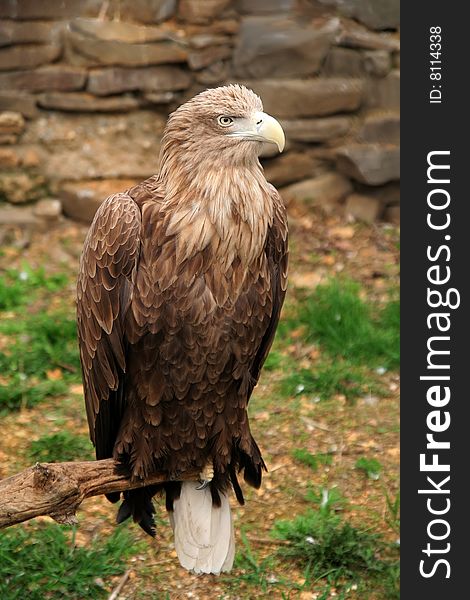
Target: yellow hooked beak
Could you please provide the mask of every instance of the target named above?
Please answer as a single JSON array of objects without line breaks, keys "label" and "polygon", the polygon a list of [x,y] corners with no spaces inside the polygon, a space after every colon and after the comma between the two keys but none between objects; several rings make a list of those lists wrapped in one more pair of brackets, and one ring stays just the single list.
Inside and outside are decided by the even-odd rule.
[{"label": "yellow hooked beak", "polygon": [[279,152],[282,152],[285,146],[285,137],[283,129],[277,120],[268,114],[263,112],[256,112],[251,119],[244,118],[235,120],[235,124],[236,130],[226,134],[230,137],[235,137],[250,141],[258,141],[262,142],[273,143],[277,145]]},{"label": "yellow hooked beak", "polygon": [[260,137],[262,141],[276,144],[280,153],[282,152],[285,146],[285,137],[284,132],[279,122],[274,118],[268,114],[263,112],[258,112],[256,115],[256,123],[257,133]]}]

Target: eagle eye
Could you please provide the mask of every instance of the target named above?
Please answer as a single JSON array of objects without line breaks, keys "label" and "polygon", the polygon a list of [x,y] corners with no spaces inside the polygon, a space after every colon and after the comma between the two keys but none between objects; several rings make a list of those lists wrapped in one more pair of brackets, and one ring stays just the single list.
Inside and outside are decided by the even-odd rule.
[{"label": "eagle eye", "polygon": [[224,127],[230,126],[234,121],[234,119],[230,117],[226,116],[219,116],[217,120],[219,124],[220,125]]}]

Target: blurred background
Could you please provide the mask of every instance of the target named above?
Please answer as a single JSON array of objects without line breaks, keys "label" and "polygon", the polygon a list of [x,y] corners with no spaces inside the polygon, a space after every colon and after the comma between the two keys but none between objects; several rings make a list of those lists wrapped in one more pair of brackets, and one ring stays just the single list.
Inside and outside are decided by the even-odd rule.
[{"label": "blurred background", "polygon": [[207,87],[235,81],[245,83],[262,97],[266,111],[282,121],[288,144],[285,154],[264,160],[268,179],[285,190],[284,197],[309,198],[309,202],[336,211],[340,209],[369,223],[382,218],[393,223],[399,219],[399,73],[398,0],[114,0],[47,0],[11,0],[0,3],[0,157],[0,199],[18,207],[36,200],[40,204],[10,215],[2,206],[0,221],[64,214],[75,219],[90,221],[98,204],[108,195],[156,172],[161,133],[168,113],[189,97]]},{"label": "blurred background", "polygon": [[113,598],[299,598],[303,600],[398,598],[399,493],[398,489],[399,233],[399,131],[400,51],[399,0],[0,0],[0,421],[0,479],[37,462],[90,459],[94,452],[88,439],[75,331],[75,279],[83,240],[97,207],[109,194],[123,190],[158,171],[159,144],[168,113],[202,89],[230,82],[243,83],[261,95],[265,110],[281,121],[288,142],[282,156],[267,147],[262,158],[266,176],[280,191],[289,213],[291,257],[289,291],[276,340],[250,407],[252,428],[269,468],[261,491],[248,490],[246,508],[234,507],[238,547],[235,571],[219,579],[195,578],[178,567],[166,515],[160,506],[159,533],[155,544],[133,526],[114,527],[114,508],[101,497],[83,503],[78,528],[66,529],[45,519],[0,531],[0,597],[5,598],[107,598],[122,584]]}]

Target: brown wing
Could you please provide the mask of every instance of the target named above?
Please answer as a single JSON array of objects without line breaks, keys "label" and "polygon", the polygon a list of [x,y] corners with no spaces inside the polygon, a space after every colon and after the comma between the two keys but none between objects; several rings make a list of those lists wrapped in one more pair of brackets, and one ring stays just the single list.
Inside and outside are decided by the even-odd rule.
[{"label": "brown wing", "polygon": [[78,332],[86,408],[91,440],[95,443],[97,459],[111,457],[116,436],[124,408],[123,388],[126,366],[126,345],[123,333],[125,314],[129,306],[135,271],[139,256],[141,217],[139,209],[130,196],[122,193],[108,197],[98,211],[87,235],[81,259],[77,287],[77,310]]},{"label": "brown wing", "polygon": [[262,367],[268,355],[273,342],[287,288],[288,254],[288,230],[286,210],[281,198],[276,189],[271,185],[274,210],[273,224],[268,231],[265,250],[268,261],[268,267],[271,277],[272,299],[272,310],[270,320],[252,363],[250,371],[252,384],[248,393],[248,399],[258,381]]}]

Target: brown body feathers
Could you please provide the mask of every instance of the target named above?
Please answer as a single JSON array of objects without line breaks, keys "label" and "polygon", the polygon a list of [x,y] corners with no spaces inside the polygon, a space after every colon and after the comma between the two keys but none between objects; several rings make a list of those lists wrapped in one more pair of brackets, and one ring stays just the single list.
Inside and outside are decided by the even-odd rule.
[{"label": "brown body feathers", "polygon": [[[228,144],[209,127],[223,106],[228,112],[258,110],[259,98],[239,85],[206,92],[179,108],[170,118],[164,138],[160,173],[125,192],[109,197],[99,209],[87,236],[81,261],[78,283],[78,328],[88,422],[98,459],[115,456],[134,478],[144,479],[154,470],[166,472],[169,480],[177,480],[179,473],[213,463],[212,497],[217,504],[218,492],[232,485],[240,502],[244,501],[236,476],[241,469],[248,483],[259,487],[264,464],[249,427],[246,407],[272,343],[286,289],[287,265],[287,224],[285,210],[277,191],[267,183],[256,156],[260,142],[233,140]],[[128,497],[129,507],[122,509],[121,520],[132,513],[144,528],[152,530],[149,499],[158,489],[146,489]],[[168,509],[178,494],[178,483],[166,485]],[[230,89],[230,94],[217,97],[214,93]]]}]

